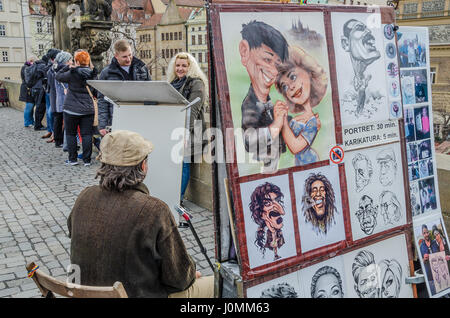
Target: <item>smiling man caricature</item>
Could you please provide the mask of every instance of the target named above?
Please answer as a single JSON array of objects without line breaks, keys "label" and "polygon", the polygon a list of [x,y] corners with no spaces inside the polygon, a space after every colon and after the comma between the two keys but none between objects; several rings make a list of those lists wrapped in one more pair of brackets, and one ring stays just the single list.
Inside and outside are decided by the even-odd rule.
[{"label": "smiling man caricature", "polygon": [[368,66],[378,59],[382,56],[375,46],[375,38],[365,24],[355,19],[351,19],[343,25],[343,35],[341,38],[341,44],[343,49],[350,54],[350,57],[354,71],[353,86],[357,95],[357,101],[356,115],[358,116],[363,112],[366,101],[366,90],[371,79],[371,75],[370,74],[366,76],[365,72]]},{"label": "smiling man caricature", "polygon": [[319,173],[316,174],[312,173],[305,181],[304,193],[302,198],[303,210],[306,223],[311,223],[316,233],[328,234],[327,233],[330,227],[334,222],[334,216],[337,211],[335,204],[335,196],[334,191],[330,182],[325,176]]},{"label": "smiling man caricature", "polygon": [[239,44],[239,51],[242,65],[246,68],[251,84],[248,92],[242,103],[242,128],[244,132],[244,143],[246,151],[253,154],[256,160],[264,162],[265,167],[277,167],[279,153],[286,151],[286,146],[280,134],[284,119],[288,111],[287,106],[279,104],[274,105],[269,97],[270,90],[276,79],[278,72],[276,67],[289,58],[288,42],[280,32],[266,23],[258,21],[252,21],[242,26],[242,39]]}]

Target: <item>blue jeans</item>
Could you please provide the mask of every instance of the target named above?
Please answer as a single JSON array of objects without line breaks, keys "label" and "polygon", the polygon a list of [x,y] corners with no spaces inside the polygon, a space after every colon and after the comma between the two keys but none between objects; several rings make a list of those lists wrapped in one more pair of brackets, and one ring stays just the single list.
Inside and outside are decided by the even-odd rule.
[{"label": "blue jeans", "polygon": [[47,131],[51,133],[53,132],[53,118],[51,108],[50,99],[50,95],[46,93],[45,95],[46,105],[46,113],[47,127]]},{"label": "blue jeans", "polygon": [[184,195],[188,185],[190,177],[190,164],[189,162],[185,162],[183,161],[182,177],[181,186],[181,196],[180,200],[183,200]]},{"label": "blue jeans", "polygon": [[30,102],[26,102],[24,112],[24,126],[26,127],[32,125],[34,125],[34,119],[33,115],[34,103]]}]

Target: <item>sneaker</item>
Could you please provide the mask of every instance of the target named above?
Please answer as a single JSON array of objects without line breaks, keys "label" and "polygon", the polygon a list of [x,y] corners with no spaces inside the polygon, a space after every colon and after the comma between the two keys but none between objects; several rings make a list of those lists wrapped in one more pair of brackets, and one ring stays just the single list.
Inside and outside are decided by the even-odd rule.
[{"label": "sneaker", "polygon": [[85,168],[87,166],[91,166],[91,163],[89,162],[85,162],[84,164]]},{"label": "sneaker", "polygon": [[73,166],[78,165],[78,162],[77,161],[73,161],[73,162],[69,160],[66,160],[65,163],[66,165],[70,165]]}]

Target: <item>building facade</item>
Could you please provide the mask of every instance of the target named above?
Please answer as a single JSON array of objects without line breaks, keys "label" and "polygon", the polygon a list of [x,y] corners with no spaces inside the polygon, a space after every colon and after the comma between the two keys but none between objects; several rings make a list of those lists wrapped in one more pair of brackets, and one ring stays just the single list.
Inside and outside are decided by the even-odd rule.
[{"label": "building facade", "polygon": [[25,60],[26,54],[26,43],[25,34],[23,26],[23,8],[28,2],[24,3],[20,0],[0,0],[0,79],[20,80],[20,70]]},{"label": "building facade", "polygon": [[188,40],[187,50],[198,62],[201,68],[205,74],[208,74],[208,44],[207,25],[207,21],[206,12],[205,8],[198,8],[193,11],[186,22],[187,42]]},{"label": "building facade", "polygon": [[450,115],[450,17],[449,13],[450,5],[450,0],[407,0],[399,2],[398,10],[396,11],[397,17],[397,23],[400,27],[399,31],[401,31],[401,26],[420,26],[427,27],[429,31],[430,51],[430,68],[432,88],[433,115],[436,137],[445,139],[450,131],[448,125],[448,119]]},{"label": "building facade", "polygon": [[192,9],[180,7],[177,6],[174,0],[170,0],[163,14],[155,13],[150,19],[145,21],[136,31],[138,56],[146,63],[154,80],[165,80],[167,75],[166,73],[168,64],[171,58],[179,52],[187,51],[187,34],[185,24],[191,13]]}]

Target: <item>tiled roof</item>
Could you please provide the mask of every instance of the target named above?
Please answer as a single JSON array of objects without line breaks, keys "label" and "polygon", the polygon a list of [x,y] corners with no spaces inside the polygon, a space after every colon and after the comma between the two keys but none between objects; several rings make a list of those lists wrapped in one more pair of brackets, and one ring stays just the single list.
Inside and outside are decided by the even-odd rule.
[{"label": "tiled roof", "polygon": [[[146,15],[153,15],[154,11],[150,0],[114,0],[112,4],[112,9],[111,20],[115,22],[127,22],[144,23]],[[136,8],[143,8],[143,10],[135,9]]]}]

